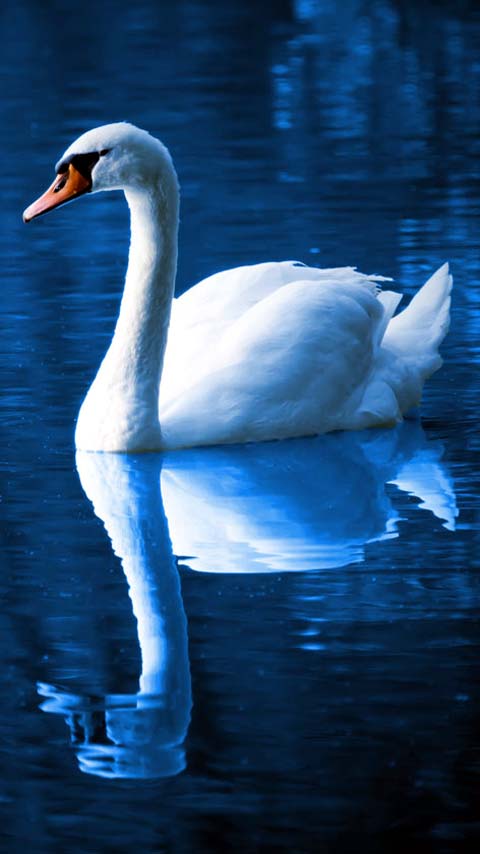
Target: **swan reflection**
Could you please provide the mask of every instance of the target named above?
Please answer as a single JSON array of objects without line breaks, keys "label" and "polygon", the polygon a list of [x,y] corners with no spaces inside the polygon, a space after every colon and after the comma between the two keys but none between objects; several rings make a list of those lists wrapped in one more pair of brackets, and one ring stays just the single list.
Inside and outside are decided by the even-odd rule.
[{"label": "swan reflection", "polygon": [[77,454],[77,465],[83,488],[105,526],[116,554],[120,557],[129,588],[141,652],[141,672],[138,692],[133,695],[82,696],[42,684],[43,710],[63,714],[68,722],[81,771],[109,777],[156,777],[176,775],[185,767],[184,741],[190,720],[191,698],[187,629],[174,555],[192,569],[213,572],[278,572],[337,568],[363,560],[366,544],[398,536],[400,515],[395,508],[395,489],[386,489],[387,483],[420,499],[420,507],[431,512],[446,528],[453,529],[457,512],[451,480],[441,462],[442,444],[428,441],[419,424],[407,423],[389,431],[325,435],[319,438],[258,445],[198,449],[161,455]]},{"label": "swan reflection", "polygon": [[300,571],[338,567],[364,560],[365,544],[397,536],[399,516],[386,489],[388,483],[420,499],[422,507],[441,520],[446,528],[453,529],[457,512],[452,482],[440,461],[443,454],[441,442],[428,442],[419,422],[407,422],[391,430],[330,434],[310,439],[232,447],[224,446],[170,453],[165,457],[161,478],[161,488],[174,554],[184,557],[191,569],[213,572],[261,572]]}]

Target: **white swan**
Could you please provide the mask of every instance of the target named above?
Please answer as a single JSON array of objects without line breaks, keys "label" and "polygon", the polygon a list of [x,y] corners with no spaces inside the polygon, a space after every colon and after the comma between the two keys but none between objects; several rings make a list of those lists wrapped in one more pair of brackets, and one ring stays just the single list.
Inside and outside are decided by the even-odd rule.
[{"label": "white swan", "polygon": [[377,293],[381,276],[366,276],[349,267],[321,270],[290,262],[260,264],[224,271],[205,280],[172,303],[176,270],[179,194],[176,174],[168,150],[148,133],[124,122],[92,129],[73,142],[57,165],[57,176],[50,189],[24,212],[25,222],[87,191],[123,189],[131,212],[131,243],[124,293],[113,340],[81,408],[76,429],[76,446],[82,450],[135,451],[276,439],[393,424],[420,401],[423,383],[441,364],[438,348],[448,330],[451,280],[446,263],[430,279],[401,314],[391,319],[401,297],[393,292]]}]

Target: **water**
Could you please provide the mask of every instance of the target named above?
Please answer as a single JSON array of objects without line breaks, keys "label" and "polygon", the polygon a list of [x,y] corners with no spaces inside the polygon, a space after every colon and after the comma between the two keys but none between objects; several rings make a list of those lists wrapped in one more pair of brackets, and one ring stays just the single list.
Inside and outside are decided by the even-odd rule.
[{"label": "water", "polygon": [[[23,0],[2,6],[2,260],[2,387],[3,561],[0,620],[1,850],[58,851],[246,852],[403,851],[415,844],[434,852],[465,850],[478,839],[479,750],[478,681],[478,379],[480,316],[478,237],[480,17],[475,3],[341,2],[215,3],[211,2],[43,4]],[[127,250],[127,216],[121,196],[86,198],[24,228],[20,211],[49,184],[57,158],[72,139],[88,127],[126,117],[162,137],[173,153],[183,187],[178,292],[217,269],[272,258],[295,258],[325,266],[356,264],[361,270],[393,275],[408,298],[443,260],[451,261],[455,284],[451,331],[443,350],[445,365],[426,388],[422,426],[277,444],[128,458],[74,455],[73,430],[76,413],[114,326]]]}]

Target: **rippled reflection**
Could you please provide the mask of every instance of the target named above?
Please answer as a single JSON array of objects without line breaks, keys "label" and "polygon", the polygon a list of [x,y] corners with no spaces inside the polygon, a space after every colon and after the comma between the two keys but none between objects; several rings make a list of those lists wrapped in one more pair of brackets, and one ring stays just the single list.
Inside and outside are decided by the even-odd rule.
[{"label": "rippled reflection", "polygon": [[390,483],[421,500],[420,505],[442,520],[446,528],[453,530],[457,509],[451,480],[441,462],[443,451],[441,443],[428,442],[419,423],[406,423],[393,430],[327,435],[313,439],[177,452],[167,455],[162,470],[162,494],[174,551],[193,569],[212,572],[263,572],[311,570],[339,567],[362,561],[366,544],[397,536],[399,518],[394,499],[385,486]]},{"label": "rippled reflection", "polygon": [[185,768],[184,742],[190,718],[191,697],[186,620],[173,553],[195,569],[210,572],[256,573],[340,568],[363,560],[364,545],[397,536],[399,516],[385,486],[389,482],[421,500],[420,507],[429,510],[450,530],[455,527],[456,503],[450,479],[441,462],[442,444],[428,442],[419,424],[404,424],[392,431],[372,431],[274,443],[184,451],[164,456],[77,453],[77,466],[84,489],[106,529],[115,553],[121,560],[136,621],[141,657],[139,689],[135,695],[89,695],[72,693],[43,683],[38,686],[44,711],[63,714],[70,728],[72,742],[82,771],[100,776],[129,778],[173,776]]}]

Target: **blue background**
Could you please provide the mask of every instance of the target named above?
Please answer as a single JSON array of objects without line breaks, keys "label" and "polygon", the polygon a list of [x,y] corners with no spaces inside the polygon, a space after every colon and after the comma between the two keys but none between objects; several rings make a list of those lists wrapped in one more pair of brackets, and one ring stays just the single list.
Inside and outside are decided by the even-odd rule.
[{"label": "blue background", "polygon": [[[476,2],[290,0],[218,3],[208,0],[64,3],[21,0],[1,5],[1,100],[2,399],[1,406],[3,572],[0,577],[0,648],[4,664],[0,700],[2,850],[61,851],[290,852],[355,851],[401,851],[418,842],[425,851],[459,851],[479,837],[478,545],[479,179],[480,15]],[[183,552],[176,572],[172,519],[155,491],[162,459],[126,461],[124,475],[134,525],[140,526],[146,589],[161,602],[170,671],[179,675],[178,705],[169,719],[184,722],[171,745],[164,718],[156,718],[145,748],[129,716],[141,665],[129,591],[117,556],[78,481],[73,445],[75,415],[114,328],[128,249],[128,216],[121,193],[83,199],[25,227],[20,212],[52,181],[54,164],[70,141],[90,127],[124,118],[160,136],[174,157],[182,188],[178,293],[217,269],[264,260],[294,258],[319,266],[356,265],[363,271],[393,276],[408,299],[438,265],[449,259],[454,277],[452,328],[443,350],[445,365],[427,387],[423,408],[424,434],[385,448],[383,438],[318,440],[293,447],[162,461],[165,467],[208,470],[228,501],[242,490],[248,500],[241,519],[282,517],[269,546],[273,566],[302,570],[304,554],[314,555],[309,571],[265,574],[223,573],[213,560],[218,542],[199,542],[216,574],[201,574]],[[95,745],[111,744],[105,733],[105,697],[120,696],[133,753],[151,757],[149,780],[103,776]],[[401,462],[427,490],[455,496],[459,513],[455,533],[406,489],[393,486]],[[349,543],[345,559],[327,562],[323,538],[334,526],[334,555]],[[288,542],[288,522],[300,524],[304,541]],[[222,503],[211,502],[223,532]],[[90,745],[82,774],[82,740]],[[327,470],[325,460],[335,457],[340,468]]]}]

